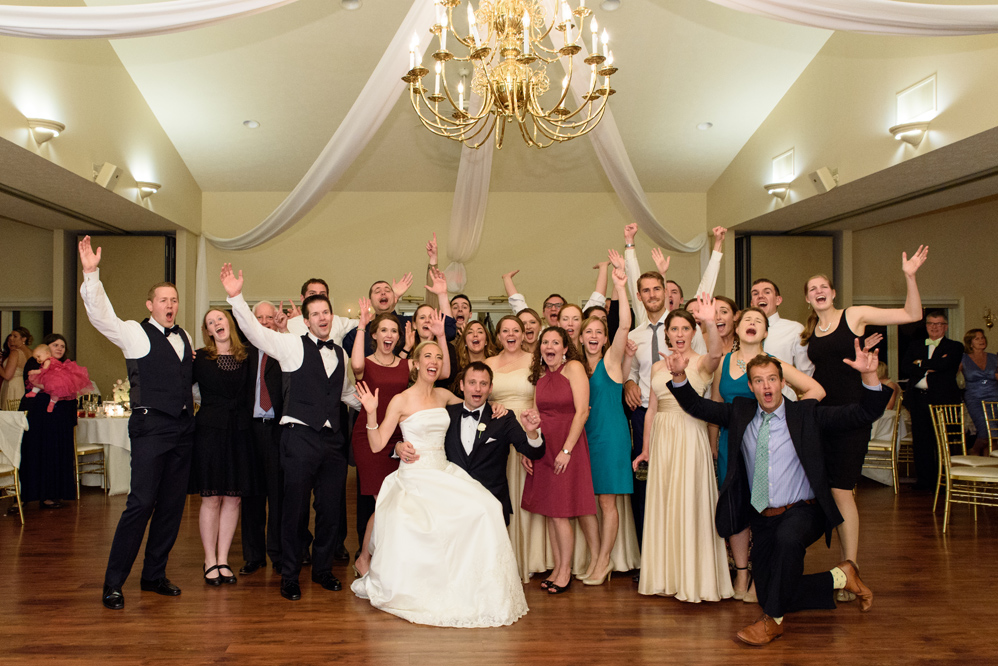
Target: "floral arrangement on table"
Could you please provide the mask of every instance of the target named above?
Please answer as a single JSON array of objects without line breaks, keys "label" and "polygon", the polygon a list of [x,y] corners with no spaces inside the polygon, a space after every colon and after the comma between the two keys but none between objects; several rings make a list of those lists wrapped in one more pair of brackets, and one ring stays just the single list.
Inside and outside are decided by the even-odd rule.
[{"label": "floral arrangement on table", "polygon": [[130,382],[126,379],[120,379],[115,382],[112,389],[113,395],[113,402],[121,404],[129,402],[130,397]]}]

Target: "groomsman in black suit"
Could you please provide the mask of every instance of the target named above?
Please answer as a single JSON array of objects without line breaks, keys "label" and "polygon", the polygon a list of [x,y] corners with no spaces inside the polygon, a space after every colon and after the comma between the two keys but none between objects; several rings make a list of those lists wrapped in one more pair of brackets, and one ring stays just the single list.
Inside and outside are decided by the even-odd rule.
[{"label": "groomsman in black suit", "polygon": [[173,283],[163,282],[151,287],[145,304],[151,316],[141,322],[120,320],[116,315],[99,278],[100,249],[92,250],[90,237],[86,236],[79,244],[79,254],[84,276],[81,293],[88,317],[95,328],[123,351],[130,383],[132,412],[128,425],[131,448],[131,485],[125,508],[119,520],[112,543],[103,585],[102,602],[105,607],[116,610],[124,608],[122,589],[139,551],[148,524],[149,530],[139,588],[166,596],[179,596],[182,590],[167,579],[165,572],[168,557],[178,534],[185,504],[193,444],[194,427],[192,381],[193,353],[190,335],[175,323],[180,301]]},{"label": "groomsman in black suit", "polygon": [[[525,427],[520,426],[513,412],[507,412],[499,417],[494,417],[492,408],[487,402],[492,390],[493,373],[490,366],[476,360],[465,369],[460,386],[466,402],[446,407],[452,420],[445,438],[445,451],[449,461],[464,469],[494,495],[502,504],[507,525],[513,509],[511,503],[506,472],[510,444],[529,459],[536,460],[544,456],[543,440],[538,429],[540,421],[536,410],[525,410],[521,415]],[[404,441],[396,444],[395,452],[405,464],[413,462],[419,458],[412,444]]]},{"label": "groomsman in black suit", "polygon": [[[283,409],[282,371],[277,360],[247,344],[249,371],[255,380],[247,386],[247,398],[252,410],[251,434],[260,478],[261,494],[244,497],[241,504],[241,539],[245,564],[238,572],[242,575],[248,575],[265,566],[268,554],[276,569],[281,561],[280,525],[282,486],[279,455],[281,431],[279,422]],[[268,301],[260,301],[253,307],[253,314],[263,327],[276,331],[277,308]]]},{"label": "groomsman in black suit", "polygon": [[945,313],[939,310],[928,313],[925,320],[928,337],[923,344],[911,343],[900,366],[900,374],[908,378],[904,404],[911,414],[912,426],[912,446],[917,480],[915,488],[921,490],[934,490],[937,481],[939,461],[937,443],[930,412],[933,405],[962,403],[962,399],[956,378],[964,351],[963,345],[945,337],[948,327],[948,321]]},{"label": "groomsman in black suit", "polygon": [[766,614],[736,634],[741,641],[754,646],[765,645],[784,633],[784,613],[810,609],[835,609],[834,590],[845,589],[856,594],[865,613],[872,605],[873,594],[860,578],[856,564],[848,559],[827,572],[803,575],[805,550],[824,533],[829,546],[833,528],[842,521],[827,481],[820,438],[821,430],[866,428],[882,414],[891,394],[882,390],[876,374],[877,354],[862,351],[856,341],[856,359],[844,361],[860,372],[866,389],[861,403],[842,406],[819,406],[816,400],[786,401],[781,394],[784,385],[781,364],[771,356],[760,355],[748,362],[746,370],[755,399],[737,398],[730,404],[703,399],[688,385],[685,370],[688,361],[677,353],[666,358],[673,379],[668,386],[683,409],[695,418],[727,427],[731,446],[738,442],[741,455],[732,449],[727,474],[719,493],[715,522],[719,535],[726,538],[751,525],[754,542],[751,555],[759,602]]},{"label": "groomsman in black suit", "polygon": [[327,590],[339,591],[342,583],[331,572],[347,469],[347,425],[342,418],[343,402],[359,410],[360,406],[348,377],[344,350],[329,338],[333,321],[332,308],[326,295],[315,295],[305,299],[302,310],[309,333],[300,337],[266,329],[254,318],[242,296],[242,273],[235,275],[230,264],[224,264],[220,276],[235,318],[247,338],[253,345],[278,361],[284,374],[284,405],[280,423],[282,428],[280,457],[284,478],[284,495],[281,520],[281,595],[292,601],[302,597],[299,582],[303,550],[300,527],[302,517],[308,515],[310,493],[315,492],[316,526],[312,557],[312,581]]}]

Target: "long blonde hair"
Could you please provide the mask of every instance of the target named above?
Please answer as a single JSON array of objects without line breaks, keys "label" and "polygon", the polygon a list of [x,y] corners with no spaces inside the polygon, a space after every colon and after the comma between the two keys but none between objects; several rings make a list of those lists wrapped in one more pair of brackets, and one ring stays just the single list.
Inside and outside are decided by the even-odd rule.
[{"label": "long blonde hair", "polygon": [[[814,332],[818,322],[818,315],[809,304],[809,313],[800,337],[802,346],[807,345]],[[830,278],[824,274],[815,274],[806,281],[804,287],[804,295],[806,301],[808,294],[808,286],[811,280],[818,278],[824,279],[828,284],[830,289],[834,291],[834,286]]]},{"label": "long blonde hair", "polygon": [[213,311],[217,311],[223,314],[227,320],[230,332],[230,353],[237,361],[241,362],[245,360],[248,355],[245,347],[238,334],[231,314],[226,310],[214,309],[210,309],[204,316],[202,320],[202,331],[204,342],[204,346],[209,360],[216,360],[219,354],[214,338],[209,332],[206,323],[206,319],[208,314]]}]

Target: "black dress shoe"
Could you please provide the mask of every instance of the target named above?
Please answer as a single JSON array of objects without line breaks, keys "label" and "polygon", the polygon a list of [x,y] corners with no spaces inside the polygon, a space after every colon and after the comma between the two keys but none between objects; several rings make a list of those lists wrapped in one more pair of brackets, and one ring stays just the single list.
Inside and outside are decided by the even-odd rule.
[{"label": "black dress shoe", "polygon": [[350,564],[350,556],[349,551],[345,548],[346,547],[342,545],[334,550],[333,559],[333,563],[338,564]]},{"label": "black dress shoe", "polygon": [[310,550],[306,550],[302,559],[302,566],[306,566],[312,564],[312,558]]},{"label": "black dress shoe", "polygon": [[266,566],[266,561],[247,561],[239,571],[239,575],[248,575],[253,573],[261,568]]},{"label": "black dress shoe", "polygon": [[312,581],[318,584],[325,589],[331,591],[339,591],[343,588],[340,582],[332,573],[327,572],[322,574],[312,576]]},{"label": "black dress shoe", "polygon": [[40,509],[58,509],[63,507],[60,501],[45,500],[39,502]]},{"label": "black dress shoe", "polygon": [[103,585],[103,592],[102,603],[106,608],[114,610],[120,610],[124,608],[124,600],[122,592],[120,588],[107,585]]},{"label": "black dress shoe", "polygon": [[296,601],[301,598],[301,590],[297,581],[291,581],[282,579],[280,591],[282,597],[289,600]]},{"label": "black dress shoe", "polygon": [[151,591],[164,596],[179,596],[181,592],[180,588],[172,584],[166,577],[156,580],[152,580],[140,579],[140,587],[142,591]]},{"label": "black dress shoe", "polygon": [[[237,583],[237,578],[233,573],[231,567],[227,564],[219,564],[218,567],[219,573],[219,577],[222,583],[229,584],[233,584]],[[228,571],[229,573],[227,576],[223,571]]]}]

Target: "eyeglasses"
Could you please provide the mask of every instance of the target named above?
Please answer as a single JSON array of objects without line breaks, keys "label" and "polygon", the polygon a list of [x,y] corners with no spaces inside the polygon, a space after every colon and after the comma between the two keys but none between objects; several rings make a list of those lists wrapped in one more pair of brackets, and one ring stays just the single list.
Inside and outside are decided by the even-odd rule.
[{"label": "eyeglasses", "polygon": [[948,323],[944,321],[945,322],[928,322],[926,323],[926,327],[944,327],[948,325]]},{"label": "eyeglasses", "polygon": [[543,307],[545,310],[552,309],[559,309],[559,310],[563,307],[564,303],[552,302],[547,302],[549,303],[544,303]]}]

